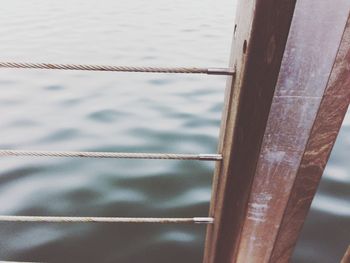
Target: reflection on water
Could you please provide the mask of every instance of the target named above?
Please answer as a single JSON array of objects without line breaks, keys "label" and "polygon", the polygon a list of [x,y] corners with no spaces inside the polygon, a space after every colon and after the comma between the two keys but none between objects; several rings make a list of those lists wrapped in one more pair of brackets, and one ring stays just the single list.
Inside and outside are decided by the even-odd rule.
[{"label": "reflection on water", "polygon": [[[45,71],[2,69],[0,73],[0,147],[17,149],[197,153],[214,153],[216,148],[226,78],[211,76]],[[213,0],[176,1],[164,0],[97,1],[93,0],[55,1],[34,0],[30,1],[13,0],[2,3],[0,14],[0,60],[128,65],[225,67],[228,63],[230,44],[233,31],[234,0],[221,0],[220,4]],[[190,161],[61,159],[43,158],[1,158],[0,163],[0,214],[83,216],[148,216],[187,217],[207,215],[210,196],[213,163]],[[205,230],[201,225],[174,225],[26,224],[0,223],[0,260],[48,261],[53,262],[182,262],[187,263],[201,262]],[[334,222],[350,219],[344,201],[348,200],[345,185],[349,185],[348,169],[342,169],[341,158],[346,159],[348,129],[339,139],[344,151],[334,156],[320,192],[321,199],[316,203],[314,212],[327,217],[328,235],[332,233]],[[338,253],[338,249],[327,243],[327,249],[319,250],[317,255]],[[335,189],[341,189],[343,184],[344,196],[328,198]],[[296,253],[300,259],[310,255],[301,246]],[[312,224],[317,229],[324,227],[318,214]],[[313,238],[313,232],[303,236],[302,243]],[[316,249],[325,243],[313,239],[312,243]],[[338,236],[339,240],[344,243],[346,238]]]}]

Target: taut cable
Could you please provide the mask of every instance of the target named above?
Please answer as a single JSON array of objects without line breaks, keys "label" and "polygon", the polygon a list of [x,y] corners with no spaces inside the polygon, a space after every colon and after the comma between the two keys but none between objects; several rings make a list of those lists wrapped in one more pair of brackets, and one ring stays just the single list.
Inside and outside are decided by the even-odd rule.
[{"label": "taut cable", "polygon": [[180,160],[188,160],[211,161],[217,161],[222,160],[222,154],[184,154],[162,153],[134,153],[112,152],[79,152],[57,151],[36,151],[14,150],[0,150],[0,156],[20,156],[43,157],[70,157],[93,158],[106,158],[129,159],[157,159]]},{"label": "taut cable", "polygon": [[148,223],[171,224],[212,224],[215,220],[211,217],[204,217],[182,218],[158,218],[148,217],[144,218],[132,217],[73,217],[51,216],[16,216],[0,215],[0,222],[30,222],[53,223]]},{"label": "taut cable", "polygon": [[0,68],[11,68],[34,69],[45,69],[68,70],[74,70],[97,71],[125,72],[133,72],[156,73],[171,73],[194,74],[198,74],[221,75],[234,75],[233,69],[227,68],[214,68],[178,67],[144,67],[122,66],[98,65],[69,64],[42,63],[11,62],[0,62]]}]

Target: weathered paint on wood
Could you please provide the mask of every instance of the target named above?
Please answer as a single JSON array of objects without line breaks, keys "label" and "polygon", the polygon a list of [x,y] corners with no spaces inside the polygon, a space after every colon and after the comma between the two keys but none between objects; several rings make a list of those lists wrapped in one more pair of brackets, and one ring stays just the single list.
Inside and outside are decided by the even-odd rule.
[{"label": "weathered paint on wood", "polygon": [[[298,0],[296,6],[292,24],[269,116],[249,199],[247,211],[244,216],[244,225],[240,236],[237,259],[232,262],[243,263],[263,263],[272,262],[271,258],[276,239],[280,230],[287,205],[293,189],[293,185],[316,118],[320,108],[321,101],[325,93],[328,82],[347,20],[350,6],[350,0]],[[288,258],[282,259],[273,258],[274,262],[288,262]],[[332,111],[340,105],[332,105],[329,110]]]},{"label": "weathered paint on wood", "polygon": [[[344,32],[342,40],[326,91],[324,95],[304,153],[301,162],[291,193],[286,210],[285,210],[282,223],[276,239],[272,256],[271,262],[287,262],[291,256],[303,224],[310,207],[313,198],[329,157],[331,151],[337,136],[350,101],[350,18],[349,16],[346,29]],[[348,261],[350,263],[350,250]]]},{"label": "weathered paint on wood", "polygon": [[219,145],[219,152],[223,154],[224,158],[222,162],[216,166],[213,185],[213,190],[210,215],[215,217],[215,223],[208,227],[205,248],[204,263],[219,263],[234,262],[235,254],[235,247],[238,243],[245,213],[251,185],[268,116],[277,80],[295,5],[295,0],[286,0],[282,1],[268,0],[261,1],[255,0],[241,0],[238,5],[230,66],[236,69],[236,76],[228,78],[225,99],[225,103]]}]

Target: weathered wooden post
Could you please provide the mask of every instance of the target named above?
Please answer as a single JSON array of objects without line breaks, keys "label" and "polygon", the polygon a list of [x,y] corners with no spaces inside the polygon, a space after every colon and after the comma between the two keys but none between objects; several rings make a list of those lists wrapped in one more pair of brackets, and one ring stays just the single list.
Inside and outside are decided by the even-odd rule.
[{"label": "weathered wooden post", "polygon": [[236,76],[228,79],[224,111],[220,139],[219,152],[223,153],[223,160],[215,169],[213,192],[210,213],[215,219],[214,225],[208,226],[204,259],[204,263],[245,263],[288,262],[297,237],[307,212],[350,100],[349,85],[349,32],[344,33],[350,8],[350,2],[346,0],[286,0],[282,1],[266,0],[240,0],[238,6],[230,66],[235,68]]}]

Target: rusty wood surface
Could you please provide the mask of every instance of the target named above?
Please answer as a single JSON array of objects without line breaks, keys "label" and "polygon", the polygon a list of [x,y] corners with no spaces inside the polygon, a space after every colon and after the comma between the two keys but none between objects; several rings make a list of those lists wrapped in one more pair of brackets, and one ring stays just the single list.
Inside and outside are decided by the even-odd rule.
[{"label": "rusty wood surface", "polygon": [[[301,162],[288,203],[278,235],[276,240],[271,262],[287,262],[291,256],[312,201],[334,144],[350,101],[350,16],[343,37],[325,94],[323,98],[304,153]],[[348,261],[343,262],[350,262],[350,250]]]},{"label": "rusty wood surface", "polygon": [[349,246],[346,251],[340,263],[350,263],[350,246]]},{"label": "rusty wood surface", "polygon": [[[275,92],[255,173],[246,213],[244,217],[244,225],[240,237],[238,253],[235,263],[263,263],[272,262],[271,258],[278,233],[284,237],[284,232],[279,232],[298,170],[311,135],[311,131],[320,110],[321,101],[325,93],[327,85],[347,21],[350,5],[350,0],[298,0],[296,6],[289,36]],[[324,105],[324,111],[334,111],[340,104]],[[338,95],[338,100],[344,99],[346,93],[343,89]],[[273,258],[273,262],[288,262],[287,256],[285,259]],[[322,152],[318,152],[314,154],[321,158]],[[317,182],[313,182],[313,187],[317,187]],[[330,146],[321,144],[324,148]],[[341,112],[346,108],[342,106]],[[327,116],[319,116],[323,118]]]},{"label": "rusty wood surface", "polygon": [[250,190],[272,100],[294,10],[295,0],[276,1],[272,0],[240,0],[238,4],[230,63],[230,67],[235,68],[236,76],[228,78],[219,144],[219,152],[223,154],[223,161],[216,166],[213,185],[213,190],[210,211],[210,216],[215,217],[214,225],[207,227],[204,259],[204,263],[221,263],[234,262],[236,254]]}]

